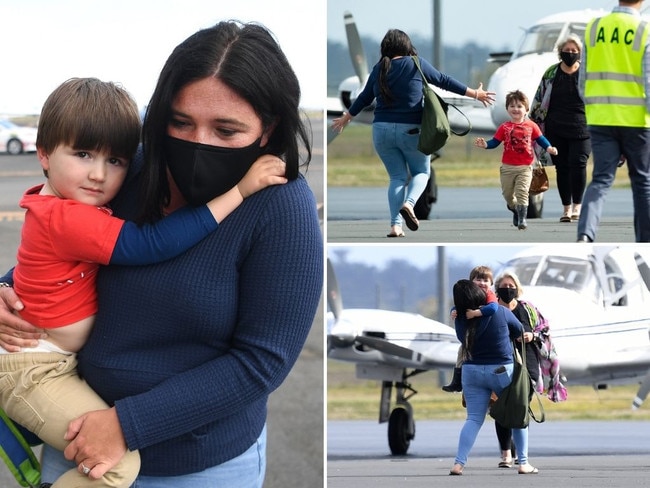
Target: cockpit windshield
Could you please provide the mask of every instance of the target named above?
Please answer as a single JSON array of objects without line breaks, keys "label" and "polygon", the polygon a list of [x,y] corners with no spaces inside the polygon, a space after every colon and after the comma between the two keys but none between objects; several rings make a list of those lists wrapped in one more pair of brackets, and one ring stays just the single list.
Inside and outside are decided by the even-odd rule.
[{"label": "cockpit windshield", "polygon": [[529,54],[540,54],[554,51],[559,40],[571,33],[575,33],[583,40],[586,27],[586,23],[547,23],[533,26],[526,31],[517,51],[513,54],[513,59],[519,57]]},{"label": "cockpit windshield", "polygon": [[598,283],[591,262],[587,260],[562,256],[547,256],[542,259],[538,256],[515,258],[506,264],[505,271],[511,272],[517,275],[523,287],[530,286],[550,286],[566,288],[575,291],[597,303],[599,302]]}]

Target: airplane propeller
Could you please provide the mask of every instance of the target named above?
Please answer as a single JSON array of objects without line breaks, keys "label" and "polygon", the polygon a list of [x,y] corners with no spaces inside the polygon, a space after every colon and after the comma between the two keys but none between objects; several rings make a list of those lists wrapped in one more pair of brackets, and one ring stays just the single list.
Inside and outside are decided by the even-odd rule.
[{"label": "airplane propeller", "polygon": [[634,257],[638,270],[645,285],[650,292],[650,268],[641,255],[635,252]]},{"label": "airplane propeller", "polygon": [[[359,34],[351,12],[347,11],[344,14],[344,21],[349,51],[351,60],[355,73],[359,80],[359,87],[363,87],[369,75],[368,65]],[[327,128],[327,144],[331,143],[340,133],[334,130],[330,124]]]},{"label": "airplane propeller", "polygon": [[[650,372],[648,372],[642,381],[632,404],[632,409],[637,410],[645,400],[650,392]],[[639,253],[635,253],[634,258],[640,275],[647,289],[650,291],[650,268],[643,258]]]},{"label": "airplane propeller", "polygon": [[[343,309],[342,299],[335,272],[332,263],[328,257],[327,264],[327,281],[326,288],[327,302],[334,318],[334,324],[338,323],[341,317]],[[327,339],[327,346],[328,352],[337,347],[349,347],[355,343],[356,335],[346,333],[332,334],[328,332]]]},{"label": "airplane propeller", "polygon": [[422,362],[422,354],[407,348],[402,347],[386,341],[382,339],[368,336],[356,336],[355,341],[362,344],[377,350],[383,353],[415,362]]},{"label": "airplane propeller", "polygon": [[330,260],[328,258],[327,263],[327,302],[337,322],[340,317],[343,306],[338,284],[334,270]]},{"label": "airplane propeller", "polygon": [[364,84],[369,74],[367,61],[356,25],[352,15],[348,10],[344,14],[344,22],[351,60],[356,74],[358,76],[360,85]]},{"label": "airplane propeller", "polygon": [[339,134],[339,132],[334,129],[331,124],[327,126],[327,144],[329,145]]},{"label": "airplane propeller", "polygon": [[632,409],[634,410],[638,409],[647,397],[650,390],[650,371],[643,379],[635,397],[632,404]]}]

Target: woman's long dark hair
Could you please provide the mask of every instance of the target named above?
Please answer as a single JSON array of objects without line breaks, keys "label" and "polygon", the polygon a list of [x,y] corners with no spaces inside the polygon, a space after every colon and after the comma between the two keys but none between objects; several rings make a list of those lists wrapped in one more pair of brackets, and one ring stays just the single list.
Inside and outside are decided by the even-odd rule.
[{"label": "woman's long dark hair", "polygon": [[390,105],[393,100],[393,96],[388,85],[387,77],[390,66],[391,59],[397,56],[406,56],[417,55],[417,51],[413,46],[409,37],[405,32],[397,29],[391,29],[385,35],[381,43],[380,50],[381,53],[379,79],[379,87],[382,97],[387,105]]},{"label": "woman's long dark hair", "polygon": [[457,313],[457,317],[468,322],[468,326],[465,341],[465,348],[468,354],[471,354],[476,334],[476,328],[481,319],[480,318],[466,319],[466,312],[469,310],[474,310],[479,308],[486,303],[486,292],[472,281],[463,279],[456,282],[453,288],[453,296],[455,308]]},{"label": "woman's long dark hair", "polygon": [[303,119],[299,106],[301,93],[298,80],[284,53],[273,36],[264,26],[253,23],[243,24],[237,21],[225,21],[195,33],[175,48],[163,67],[146,113],[143,128],[144,157],[143,182],[143,206],[139,221],[148,222],[161,218],[164,207],[169,204],[170,194],[166,173],[167,163],[163,148],[171,113],[172,100],[186,84],[212,76],[217,78],[251,104],[262,123],[263,130],[272,129],[268,143],[263,149],[267,153],[281,157],[286,163],[286,176],[290,181],[298,177],[300,163],[300,146],[304,146],[305,152],[303,164],[307,165],[311,160],[311,133]]}]

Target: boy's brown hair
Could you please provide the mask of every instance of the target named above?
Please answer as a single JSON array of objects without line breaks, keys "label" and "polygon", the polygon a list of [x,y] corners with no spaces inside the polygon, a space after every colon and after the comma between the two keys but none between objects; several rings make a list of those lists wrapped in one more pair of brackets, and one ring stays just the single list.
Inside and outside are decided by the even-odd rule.
[{"label": "boy's brown hair", "polygon": [[473,268],[470,273],[469,278],[472,281],[478,279],[489,280],[491,285],[493,282],[493,273],[491,269],[487,266],[480,265]]},{"label": "boy's brown hair", "polygon": [[522,103],[525,107],[527,112],[530,108],[529,101],[527,97],[523,92],[519,90],[514,90],[516,91],[509,92],[506,96],[505,102],[506,110],[513,101],[517,101]]},{"label": "boy's brown hair", "polygon": [[51,93],[44,104],[39,120],[36,145],[49,155],[61,144],[68,145],[76,149],[106,151],[115,156],[131,160],[140,141],[141,121],[137,105],[127,91],[111,82],[104,82],[95,78],[73,78],[64,82]]}]

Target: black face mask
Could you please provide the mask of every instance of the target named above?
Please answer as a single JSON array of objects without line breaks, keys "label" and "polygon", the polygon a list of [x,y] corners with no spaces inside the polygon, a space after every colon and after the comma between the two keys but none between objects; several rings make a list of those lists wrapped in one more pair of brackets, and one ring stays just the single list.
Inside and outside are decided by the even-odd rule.
[{"label": "black face mask", "polygon": [[517,290],[514,288],[498,288],[497,290],[497,294],[501,300],[505,303],[509,303],[516,298],[517,294]]},{"label": "black face mask", "polygon": [[563,52],[560,52],[560,57],[563,62],[568,66],[572,66],[580,59],[580,55],[579,53],[575,53],[565,52],[561,51]]},{"label": "black face mask", "polygon": [[249,146],[241,148],[232,148],[212,146],[183,140],[166,135],[165,148],[169,170],[178,188],[188,203],[195,206],[204,204],[216,197],[225,193],[236,185],[247,172],[263,151],[260,146],[261,137]]}]

